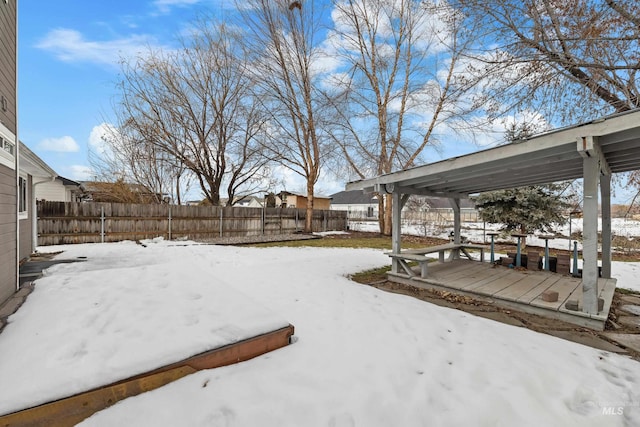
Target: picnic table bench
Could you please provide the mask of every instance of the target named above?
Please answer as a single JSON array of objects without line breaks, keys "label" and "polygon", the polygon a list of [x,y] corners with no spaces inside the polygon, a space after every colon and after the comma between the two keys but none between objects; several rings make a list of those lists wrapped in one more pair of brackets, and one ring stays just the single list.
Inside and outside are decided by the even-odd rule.
[{"label": "picnic table bench", "polygon": [[428,263],[432,260],[425,255],[438,252],[439,256],[438,258],[440,263],[445,263],[445,251],[450,251],[449,259],[453,259],[455,251],[459,251],[472,261],[474,259],[468,251],[468,249],[480,250],[480,261],[484,262],[484,250],[488,248],[484,245],[465,243],[458,244],[452,243],[416,249],[407,249],[399,253],[387,252],[386,254],[392,258],[397,260],[402,269],[410,276],[417,276],[416,274],[407,263],[407,261],[417,262],[420,266],[421,272],[420,276],[426,279],[428,272]]}]

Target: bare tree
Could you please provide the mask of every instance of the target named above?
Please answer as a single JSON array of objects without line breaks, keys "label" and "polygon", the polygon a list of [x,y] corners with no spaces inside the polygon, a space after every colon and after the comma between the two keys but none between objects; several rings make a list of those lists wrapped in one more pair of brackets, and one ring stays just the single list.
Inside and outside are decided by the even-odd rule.
[{"label": "bare tree", "polygon": [[155,144],[147,140],[128,124],[126,119],[122,118],[118,121],[123,124],[120,128],[104,124],[101,129],[102,133],[100,137],[103,143],[89,154],[89,160],[94,172],[102,181],[111,182],[118,180],[129,183],[139,184],[148,189],[159,204],[169,198],[173,203],[182,204],[182,195],[188,192],[192,181],[192,177],[179,160],[162,150]]},{"label": "bare tree", "polygon": [[[442,2],[410,0],[335,0],[334,30],[329,37],[345,67],[332,81],[340,101],[335,104],[336,117],[332,133],[352,171],[360,178],[388,173],[408,168],[419,162],[424,148],[437,145],[437,129],[448,121],[461,120],[467,101],[464,96],[473,83],[465,77],[462,68],[463,53],[468,49],[470,29],[465,29],[462,15]],[[391,234],[391,201],[389,195],[379,195],[380,229],[384,234]]]},{"label": "bare tree", "polygon": [[325,137],[322,131],[321,119],[322,97],[319,90],[319,73],[316,67],[320,58],[317,45],[321,16],[320,10],[316,9],[316,2],[308,1],[273,0],[246,0],[242,4],[244,26],[248,29],[246,41],[252,52],[252,70],[255,74],[256,88],[265,111],[269,113],[270,125],[269,129],[270,141],[264,148],[271,159],[304,178],[306,184],[307,198],[305,232],[312,232],[312,217],[314,202],[315,185],[319,179],[322,165],[328,152]]},{"label": "bare tree", "polygon": [[195,25],[190,37],[183,39],[181,48],[170,52],[150,51],[132,61],[124,61],[122,68],[121,96],[117,106],[118,128],[121,134],[132,135],[139,148],[154,146],[149,152],[162,153],[162,157],[155,155],[156,160],[174,159],[173,164],[182,165],[193,174],[207,200],[214,205],[219,205],[224,186],[230,204],[236,202],[238,193],[248,195],[262,191],[268,170],[268,161],[262,154],[260,139],[264,134],[264,118],[251,91],[253,83],[247,69],[247,57],[237,31],[223,24],[214,25],[204,19]]},{"label": "bare tree", "polygon": [[477,36],[487,46],[476,58],[487,66],[509,72],[494,73],[503,83],[493,85],[492,97],[499,103],[512,106],[532,106],[561,121],[566,122],[602,116],[604,112],[621,112],[640,107],[638,70],[640,72],[640,4],[635,0],[456,0],[456,4],[463,12],[481,22],[486,32]]},{"label": "bare tree", "polygon": [[[478,36],[478,41],[484,41],[486,47],[475,56],[477,69],[494,76],[492,84],[486,85],[485,101],[493,103],[492,110],[498,115],[508,109],[536,108],[550,121],[567,124],[603,116],[609,113],[623,112],[640,107],[640,2],[633,0],[458,0],[454,3],[464,13],[476,19],[486,31]],[[617,179],[626,180],[626,185],[639,189],[634,199],[640,194],[640,172],[636,171]]]}]

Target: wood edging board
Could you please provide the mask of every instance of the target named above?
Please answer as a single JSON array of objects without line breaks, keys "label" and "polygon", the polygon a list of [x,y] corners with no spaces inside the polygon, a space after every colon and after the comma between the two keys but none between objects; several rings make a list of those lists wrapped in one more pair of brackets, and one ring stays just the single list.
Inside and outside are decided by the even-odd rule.
[{"label": "wood edging board", "polygon": [[205,369],[211,369],[245,361],[288,345],[294,332],[294,325],[287,327],[202,353],[181,361],[104,386],[52,402],[9,414],[0,417],[0,427],[25,426],[73,426],[95,413],[108,407],[124,399],[158,388],[192,373]]}]

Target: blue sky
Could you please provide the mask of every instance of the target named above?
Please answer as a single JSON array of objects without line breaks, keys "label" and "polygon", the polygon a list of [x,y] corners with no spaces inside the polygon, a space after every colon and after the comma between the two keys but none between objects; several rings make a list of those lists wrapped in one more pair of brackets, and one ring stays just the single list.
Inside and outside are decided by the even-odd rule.
[{"label": "blue sky", "polygon": [[[110,122],[111,106],[119,73],[118,59],[144,50],[149,46],[171,46],[177,36],[200,11],[215,12],[223,17],[233,15],[232,0],[121,0],[81,2],[74,0],[60,0],[53,2],[21,0],[19,5],[19,131],[21,140],[53,168],[59,175],[78,180],[92,179],[89,167],[88,150],[97,137],[99,126],[105,122]],[[458,143],[427,155],[430,162],[446,156],[474,150],[478,148]],[[344,189],[344,183],[326,173],[318,186],[319,193],[328,194]],[[283,172],[287,188],[295,191],[304,188],[304,182],[294,174]]]},{"label": "blue sky", "polygon": [[19,138],[61,175],[73,179],[87,179],[88,151],[93,129],[109,119],[119,69],[118,61],[121,56],[133,55],[149,46],[168,46],[199,10],[208,9],[218,13],[227,13],[219,0],[200,1],[196,0],[162,0],[150,1],[128,0],[93,1],[59,0],[53,2],[21,0],[19,6]]},{"label": "blue sky", "polygon": [[[151,47],[171,47],[180,33],[200,12],[212,12],[224,18],[233,16],[232,0],[121,0],[99,1],[59,0],[54,2],[22,0],[18,2],[19,12],[19,138],[60,175],[74,180],[88,180],[93,178],[89,165],[88,152],[92,144],[98,142],[100,125],[111,122],[111,103],[115,96],[119,70],[118,62],[120,58],[134,55]],[[441,145],[439,151],[430,149],[424,157],[429,162],[478,150],[479,146],[450,139]],[[316,194],[331,194],[344,189],[344,182],[325,171],[317,187]],[[304,192],[304,181],[291,172],[282,171],[287,190]]]}]

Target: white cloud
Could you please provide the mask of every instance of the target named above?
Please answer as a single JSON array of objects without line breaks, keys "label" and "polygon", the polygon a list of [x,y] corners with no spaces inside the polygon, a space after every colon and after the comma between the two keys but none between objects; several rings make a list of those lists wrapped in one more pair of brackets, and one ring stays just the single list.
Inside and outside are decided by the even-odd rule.
[{"label": "white cloud", "polygon": [[216,7],[224,9],[234,9],[236,6],[235,0],[156,0],[152,3],[160,14],[169,14],[173,8],[184,8],[202,4],[207,4],[212,7]]},{"label": "white cloud", "polygon": [[155,0],[153,3],[160,13],[167,14],[171,11],[172,8],[177,7],[186,7],[195,5],[201,2],[201,0]]},{"label": "white cloud", "polygon": [[83,165],[72,165],[67,168],[68,172],[68,178],[74,180],[79,181],[94,180],[94,172],[89,166]]},{"label": "white cloud", "polygon": [[109,149],[109,145],[106,143],[105,139],[115,134],[116,130],[115,126],[111,124],[104,122],[100,124],[93,127],[90,133],[89,138],[89,146],[92,150],[98,154],[102,155]]},{"label": "white cloud", "polygon": [[98,41],[87,40],[80,32],[70,29],[61,28],[50,31],[35,47],[53,53],[58,59],[67,62],[87,62],[117,66],[121,57],[133,57],[149,50],[156,42],[154,38],[148,35],[132,35],[128,37],[114,40]]},{"label": "white cloud", "polygon": [[79,146],[74,139],[70,136],[65,136],[58,138],[47,138],[43,140],[39,143],[38,148],[45,151],[66,152],[75,152],[79,151]]},{"label": "white cloud", "polygon": [[302,194],[306,194],[306,181],[302,176],[288,168],[278,165],[273,168],[273,175],[278,183],[278,187],[282,186],[282,189],[277,189],[277,191],[285,190]]}]

